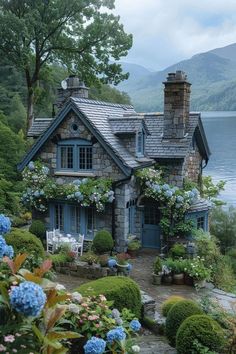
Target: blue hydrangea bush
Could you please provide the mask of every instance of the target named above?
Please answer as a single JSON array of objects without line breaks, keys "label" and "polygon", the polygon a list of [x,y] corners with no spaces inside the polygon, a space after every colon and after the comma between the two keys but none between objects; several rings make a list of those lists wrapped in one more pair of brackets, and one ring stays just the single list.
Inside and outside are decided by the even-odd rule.
[{"label": "blue hydrangea bush", "polygon": [[[0,235],[0,351],[12,353],[54,353],[55,348],[61,352],[65,353],[75,352],[89,354],[111,353],[116,354],[123,352],[128,354],[134,353],[137,348],[134,341],[134,337],[141,327],[139,321],[127,310],[121,313],[116,309],[111,309],[111,303],[102,295],[84,298],[77,292],[69,294],[64,286],[52,282],[44,277],[52,265],[51,260],[45,260],[41,266],[30,271],[23,267],[28,254],[17,254],[13,260],[13,248],[7,245],[4,237]],[[10,225],[6,217],[2,214],[1,219],[4,226],[0,225],[5,232],[10,231]]]},{"label": "blue hydrangea bush", "polygon": [[137,176],[144,194],[146,197],[151,198],[157,201],[161,211],[161,218],[160,225],[165,236],[183,236],[189,233],[193,228],[193,224],[191,220],[185,220],[185,215],[188,210],[199,198],[199,192],[197,188],[179,188],[166,183],[162,176],[162,171],[151,168],[146,168],[137,172]]},{"label": "blue hydrangea bush", "polygon": [[58,198],[62,198],[71,201],[76,202],[82,206],[86,207],[89,206],[95,206],[97,211],[103,211],[106,203],[111,203],[114,199],[114,193],[111,188],[112,184],[112,180],[101,178],[97,179],[93,178],[85,178],[74,180],[73,182],[65,184],[59,184],[52,179],[49,175],[49,169],[40,162],[38,161],[35,162],[31,161],[23,172],[23,180],[25,185],[25,189],[22,195],[22,201],[26,206],[35,208],[37,210],[43,212],[47,210],[49,200]]}]

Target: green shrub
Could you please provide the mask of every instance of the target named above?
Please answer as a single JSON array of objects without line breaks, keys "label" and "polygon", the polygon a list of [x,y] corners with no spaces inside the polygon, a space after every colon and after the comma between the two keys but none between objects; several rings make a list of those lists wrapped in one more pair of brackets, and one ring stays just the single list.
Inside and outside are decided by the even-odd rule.
[{"label": "green shrub", "polygon": [[188,354],[193,352],[194,348],[194,340],[196,340],[202,345],[208,348],[219,353],[223,353],[222,349],[224,345],[224,333],[222,329],[218,323],[206,315],[193,315],[184,320],[178,330],[176,340],[176,346],[178,354]]},{"label": "green shrub", "polygon": [[82,285],[77,289],[82,295],[86,296],[103,294],[109,301],[113,301],[113,307],[118,309],[120,312],[124,308],[128,308],[136,317],[140,318],[141,312],[141,299],[140,290],[138,286],[134,281],[127,277],[114,277],[110,276],[86,283]]},{"label": "green shrub", "polygon": [[167,317],[169,311],[172,307],[174,305],[178,302],[184,300],[184,297],[180,296],[172,295],[174,296],[171,296],[166,300],[162,303],[161,310],[163,316],[166,317]]},{"label": "green shrub", "polygon": [[111,235],[108,231],[104,230],[98,231],[94,238],[93,243],[93,247],[96,253],[100,254],[111,251],[114,245],[114,242]]},{"label": "green shrub", "polygon": [[161,273],[162,269],[162,265],[160,257],[157,256],[154,262],[153,269],[154,274],[156,274],[157,275]]},{"label": "green shrub", "polygon": [[46,236],[46,228],[44,223],[40,220],[34,220],[31,225],[29,229],[29,233],[30,232],[35,235],[43,241],[45,240]]},{"label": "green shrub", "polygon": [[23,226],[27,224],[26,220],[21,217],[17,216],[13,216],[11,219],[12,223],[12,226],[15,227],[19,227]]},{"label": "green shrub", "polygon": [[7,243],[7,244],[12,245],[13,248],[15,252],[15,254],[24,252],[30,255],[35,253],[38,257],[45,258],[45,254],[43,246],[41,241],[36,236],[32,234],[28,231],[22,229],[12,228],[11,232],[7,234],[5,238]]},{"label": "green shrub", "polygon": [[223,255],[219,256],[215,264],[214,263],[213,274],[213,282],[215,286],[221,289],[229,292],[233,291],[236,285],[235,277],[232,265],[231,259],[227,256],[221,256]]},{"label": "green shrub", "polygon": [[183,244],[179,243],[176,243],[171,247],[170,252],[170,256],[173,258],[180,258],[185,256],[186,252],[185,246]]},{"label": "green shrub", "polygon": [[51,259],[53,266],[57,266],[63,263],[67,262],[67,255],[64,253],[60,253],[56,254],[53,254],[48,257]]},{"label": "green shrub", "polygon": [[179,327],[184,320],[190,316],[199,314],[203,314],[203,312],[198,304],[191,300],[181,300],[176,303],[176,304],[172,306],[168,313],[166,321],[166,335],[171,345],[175,346],[176,336],[177,330],[178,332]]}]

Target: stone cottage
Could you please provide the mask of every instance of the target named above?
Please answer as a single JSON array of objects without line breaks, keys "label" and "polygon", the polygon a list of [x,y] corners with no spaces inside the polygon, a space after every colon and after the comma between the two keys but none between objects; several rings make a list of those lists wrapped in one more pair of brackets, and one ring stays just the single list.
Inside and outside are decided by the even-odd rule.
[{"label": "stone cottage", "polygon": [[[165,167],[167,181],[171,184],[181,187],[186,178],[197,183],[208,161],[210,152],[199,113],[190,113],[190,85],[184,72],[179,71],[169,74],[164,84],[164,113],[137,113],[132,106],[92,100],[88,98],[88,90],[77,77],[71,76],[63,82],[63,87],[58,90],[57,106],[60,112],[53,118],[36,118],[27,135],[35,139],[35,143],[19,165],[20,172],[32,161],[39,159],[50,168],[50,174],[58,185],[84,178],[98,179],[103,177],[112,179],[112,185],[115,198],[112,204],[107,204],[104,211],[98,212],[92,207],[83,207],[78,203],[74,203],[67,200],[56,200],[50,201],[48,211],[40,216],[46,220],[48,229],[59,228],[63,233],[76,235],[80,233],[84,234],[86,240],[92,240],[97,230],[106,229],[110,231],[116,242],[117,248],[121,250],[125,248],[127,241],[127,235],[134,234],[141,240],[143,247],[160,248],[161,233],[159,225],[160,213],[157,203],[142,197],[135,175],[136,171],[157,163]],[[208,206],[205,202],[200,200],[197,204],[192,206],[189,212],[189,217],[193,219],[197,226],[207,230]]]}]

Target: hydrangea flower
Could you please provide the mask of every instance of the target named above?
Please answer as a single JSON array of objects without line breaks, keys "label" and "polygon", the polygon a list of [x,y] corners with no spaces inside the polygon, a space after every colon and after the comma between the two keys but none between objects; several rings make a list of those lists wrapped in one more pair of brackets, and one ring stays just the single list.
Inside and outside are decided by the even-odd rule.
[{"label": "hydrangea flower", "polygon": [[129,326],[131,329],[132,330],[135,332],[139,331],[141,327],[141,325],[139,321],[135,319],[131,321]]},{"label": "hydrangea flower", "polygon": [[21,313],[26,316],[38,316],[42,310],[45,304],[46,300],[46,296],[42,288],[38,285],[30,281],[26,281],[15,287],[14,286],[10,294],[10,302],[12,306],[16,311]]},{"label": "hydrangea flower", "polygon": [[100,354],[104,353],[106,345],[106,343],[103,339],[95,337],[91,337],[91,339],[87,341],[85,345],[84,346],[84,350],[85,354]]},{"label": "hydrangea flower", "polygon": [[185,200],[184,199],[183,197],[179,195],[179,196],[176,197],[176,201],[179,203],[181,203]]},{"label": "hydrangea flower", "polygon": [[35,166],[33,161],[31,161],[28,165],[29,170],[32,171],[35,169]]},{"label": "hydrangea flower", "polygon": [[164,195],[169,198],[171,198],[173,194],[174,193],[170,190],[166,190],[168,191],[165,191]]},{"label": "hydrangea flower", "polygon": [[6,243],[5,239],[1,236],[0,237],[0,258],[2,258],[4,256],[5,252],[5,247],[7,246]]},{"label": "hydrangea flower", "polygon": [[164,184],[163,186],[162,184],[162,190],[165,191],[166,191],[170,189],[170,186],[168,184]]},{"label": "hydrangea flower", "polygon": [[10,219],[3,214],[0,214],[0,234],[4,234],[9,232],[11,227],[11,223]]},{"label": "hydrangea flower", "polygon": [[117,327],[111,330],[107,333],[107,339],[108,343],[113,343],[115,341],[121,341],[125,339],[126,338],[126,334],[123,327],[119,326],[120,327]]},{"label": "hydrangea flower", "polygon": [[12,246],[10,245],[6,245],[4,249],[4,256],[6,256],[10,258],[13,258],[14,254],[14,251]]},{"label": "hydrangea flower", "polygon": [[107,263],[109,268],[112,268],[116,266],[117,265],[117,261],[114,259],[109,259]]}]

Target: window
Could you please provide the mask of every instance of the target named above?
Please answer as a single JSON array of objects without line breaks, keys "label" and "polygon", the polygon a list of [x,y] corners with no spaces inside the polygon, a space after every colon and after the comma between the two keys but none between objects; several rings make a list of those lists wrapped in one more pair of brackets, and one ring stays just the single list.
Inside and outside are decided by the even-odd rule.
[{"label": "window", "polygon": [[142,156],[144,155],[145,143],[145,134],[143,130],[137,133],[137,150],[136,148],[137,152],[137,156]]},{"label": "window", "polygon": [[87,240],[92,240],[96,232],[96,211],[92,208],[84,208],[77,205],[71,204],[58,203],[50,205],[50,229],[59,229],[62,233],[75,235],[75,237],[80,234],[83,234]]},{"label": "window", "polygon": [[79,154],[78,152],[79,158],[79,169],[82,170],[91,170],[92,168],[92,147],[79,147]]},{"label": "window", "polygon": [[54,227],[55,229],[59,229],[60,231],[64,231],[64,205],[60,204],[56,204],[55,207],[55,211],[54,218],[55,216],[54,223]]},{"label": "window", "polygon": [[144,209],[144,224],[153,225],[159,225],[160,221],[160,212],[158,208],[153,205],[149,205],[151,206],[146,205]]},{"label": "window", "polygon": [[205,230],[205,217],[203,216],[199,217],[197,219],[197,229],[201,229]]},{"label": "window", "polygon": [[93,161],[92,154],[93,149],[91,144],[89,141],[81,139],[70,139],[68,140],[60,141],[58,144],[58,151],[57,166],[59,170],[64,170],[77,171],[84,170],[82,171],[92,170]]}]

